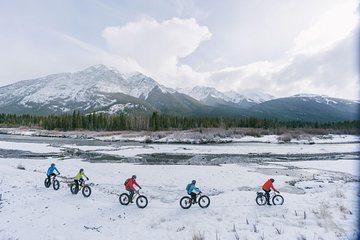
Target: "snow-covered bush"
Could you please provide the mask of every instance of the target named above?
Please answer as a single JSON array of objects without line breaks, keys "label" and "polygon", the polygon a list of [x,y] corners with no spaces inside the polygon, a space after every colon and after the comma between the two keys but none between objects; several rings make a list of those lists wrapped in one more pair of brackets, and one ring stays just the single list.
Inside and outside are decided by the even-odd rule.
[{"label": "snow-covered bush", "polygon": [[17,167],[17,169],[21,170],[25,170],[25,166],[21,164],[18,164]]},{"label": "snow-covered bush", "polygon": [[280,142],[284,142],[286,143],[291,141],[292,140],[292,136],[289,134],[284,134],[280,136],[276,139]]},{"label": "snow-covered bush", "polygon": [[345,194],[339,189],[336,189],[336,190],[333,196],[335,196],[337,198],[345,198]]},{"label": "snow-covered bush", "polygon": [[313,210],[313,213],[320,219],[325,219],[331,216],[331,213],[330,213],[328,204],[324,203],[326,202],[321,202],[318,210]]}]

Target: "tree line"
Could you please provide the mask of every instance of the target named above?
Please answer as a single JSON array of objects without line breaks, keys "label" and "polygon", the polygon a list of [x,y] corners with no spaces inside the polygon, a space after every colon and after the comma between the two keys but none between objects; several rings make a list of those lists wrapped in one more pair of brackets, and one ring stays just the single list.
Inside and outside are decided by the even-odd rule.
[{"label": "tree line", "polygon": [[185,130],[199,128],[221,128],[225,129],[234,128],[259,128],[266,129],[289,128],[301,128],[330,129],[337,130],[343,133],[359,133],[360,125],[360,121],[327,122],[291,121],[281,121],[277,119],[263,119],[252,117],[202,117],[182,116],[164,115],[154,111],[151,115],[132,114],[112,115],[101,113],[93,113],[84,115],[79,112],[74,111],[72,114],[37,116],[26,114],[22,115],[8,114],[0,114],[0,125],[4,127],[18,127],[20,126],[40,128],[48,130],[60,130],[64,131],[77,130],[111,131],[132,130],[147,130],[151,131],[170,130]]}]

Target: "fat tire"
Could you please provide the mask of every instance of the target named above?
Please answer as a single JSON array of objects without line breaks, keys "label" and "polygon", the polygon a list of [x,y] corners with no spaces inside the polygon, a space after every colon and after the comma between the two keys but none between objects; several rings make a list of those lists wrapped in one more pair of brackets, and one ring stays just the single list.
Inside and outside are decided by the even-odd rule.
[{"label": "fat tire", "polygon": [[185,196],[181,198],[180,201],[180,206],[184,209],[189,209],[191,207],[192,203],[192,199],[190,197],[186,196]]},{"label": "fat tire", "polygon": [[272,203],[275,205],[282,205],[284,202],[284,198],[280,195],[275,195],[272,199]]},{"label": "fat tire", "polygon": [[49,188],[51,184],[51,180],[50,180],[47,178],[45,178],[44,182],[44,186],[47,188]]},{"label": "fat tire", "polygon": [[82,188],[82,194],[84,197],[88,197],[91,195],[91,191],[92,192],[90,187],[86,185]]},{"label": "fat tire", "polygon": [[129,194],[125,193],[122,193],[119,197],[119,201],[121,205],[128,205],[130,202],[130,198]]},{"label": "fat tire", "polygon": [[60,182],[58,180],[54,180],[53,183],[53,188],[56,192],[60,187]]},{"label": "fat tire", "polygon": [[148,200],[145,196],[141,195],[139,196],[138,196],[136,200],[136,204],[139,208],[143,209],[144,208],[148,205]]},{"label": "fat tire", "polygon": [[198,203],[201,208],[207,208],[210,204],[210,198],[208,196],[204,195],[202,196],[198,199]]},{"label": "fat tire", "polygon": [[260,206],[261,206],[265,205],[267,201],[266,200],[266,199],[265,195],[258,195],[256,198],[256,203]]},{"label": "fat tire", "polygon": [[70,185],[70,190],[72,194],[76,195],[77,194],[79,190],[75,183],[74,183]]}]

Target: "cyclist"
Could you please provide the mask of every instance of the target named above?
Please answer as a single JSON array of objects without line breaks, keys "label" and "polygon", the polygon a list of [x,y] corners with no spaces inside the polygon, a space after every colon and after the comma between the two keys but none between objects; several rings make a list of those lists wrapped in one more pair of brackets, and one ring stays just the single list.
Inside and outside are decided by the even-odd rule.
[{"label": "cyclist", "polygon": [[271,178],[265,182],[262,187],[262,188],[265,192],[265,196],[267,201],[267,205],[271,205],[270,202],[270,193],[271,189],[274,189],[272,190],[278,193],[281,193],[273,186],[273,182],[276,181],[272,178]]},{"label": "cyclist", "polygon": [[[50,181],[50,177],[53,176],[60,175],[60,173],[57,168],[56,168],[54,163],[52,163],[50,167],[48,169],[47,173],[48,181]],[[56,171],[57,173],[58,174],[53,173]]]},{"label": "cyclist", "polygon": [[197,193],[201,193],[201,190],[199,188],[195,187],[196,181],[197,180],[192,180],[192,182],[188,184],[186,188],[188,195],[190,195],[194,203],[198,202],[196,200]]},{"label": "cyclist", "polygon": [[83,180],[84,181],[83,177],[84,177],[88,180],[90,179],[85,175],[84,171],[85,170],[81,168],[77,174],[74,178],[75,184],[76,184],[76,188],[79,189],[79,184],[82,184]]},{"label": "cyclist", "polygon": [[130,203],[133,203],[133,197],[136,190],[134,187],[135,184],[140,190],[141,188],[141,187],[136,181],[136,175],[132,175],[132,177],[126,180],[124,186],[125,184],[125,189],[130,192],[129,193]]}]

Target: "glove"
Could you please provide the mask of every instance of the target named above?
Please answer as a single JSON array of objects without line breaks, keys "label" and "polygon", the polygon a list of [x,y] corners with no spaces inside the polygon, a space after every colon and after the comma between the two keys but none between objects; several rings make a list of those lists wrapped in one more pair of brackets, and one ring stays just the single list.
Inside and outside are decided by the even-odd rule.
[{"label": "glove", "polygon": [[88,180],[89,180],[88,176],[87,179]]},{"label": "glove", "polygon": [[142,187],[139,187],[139,189],[142,189]]}]

